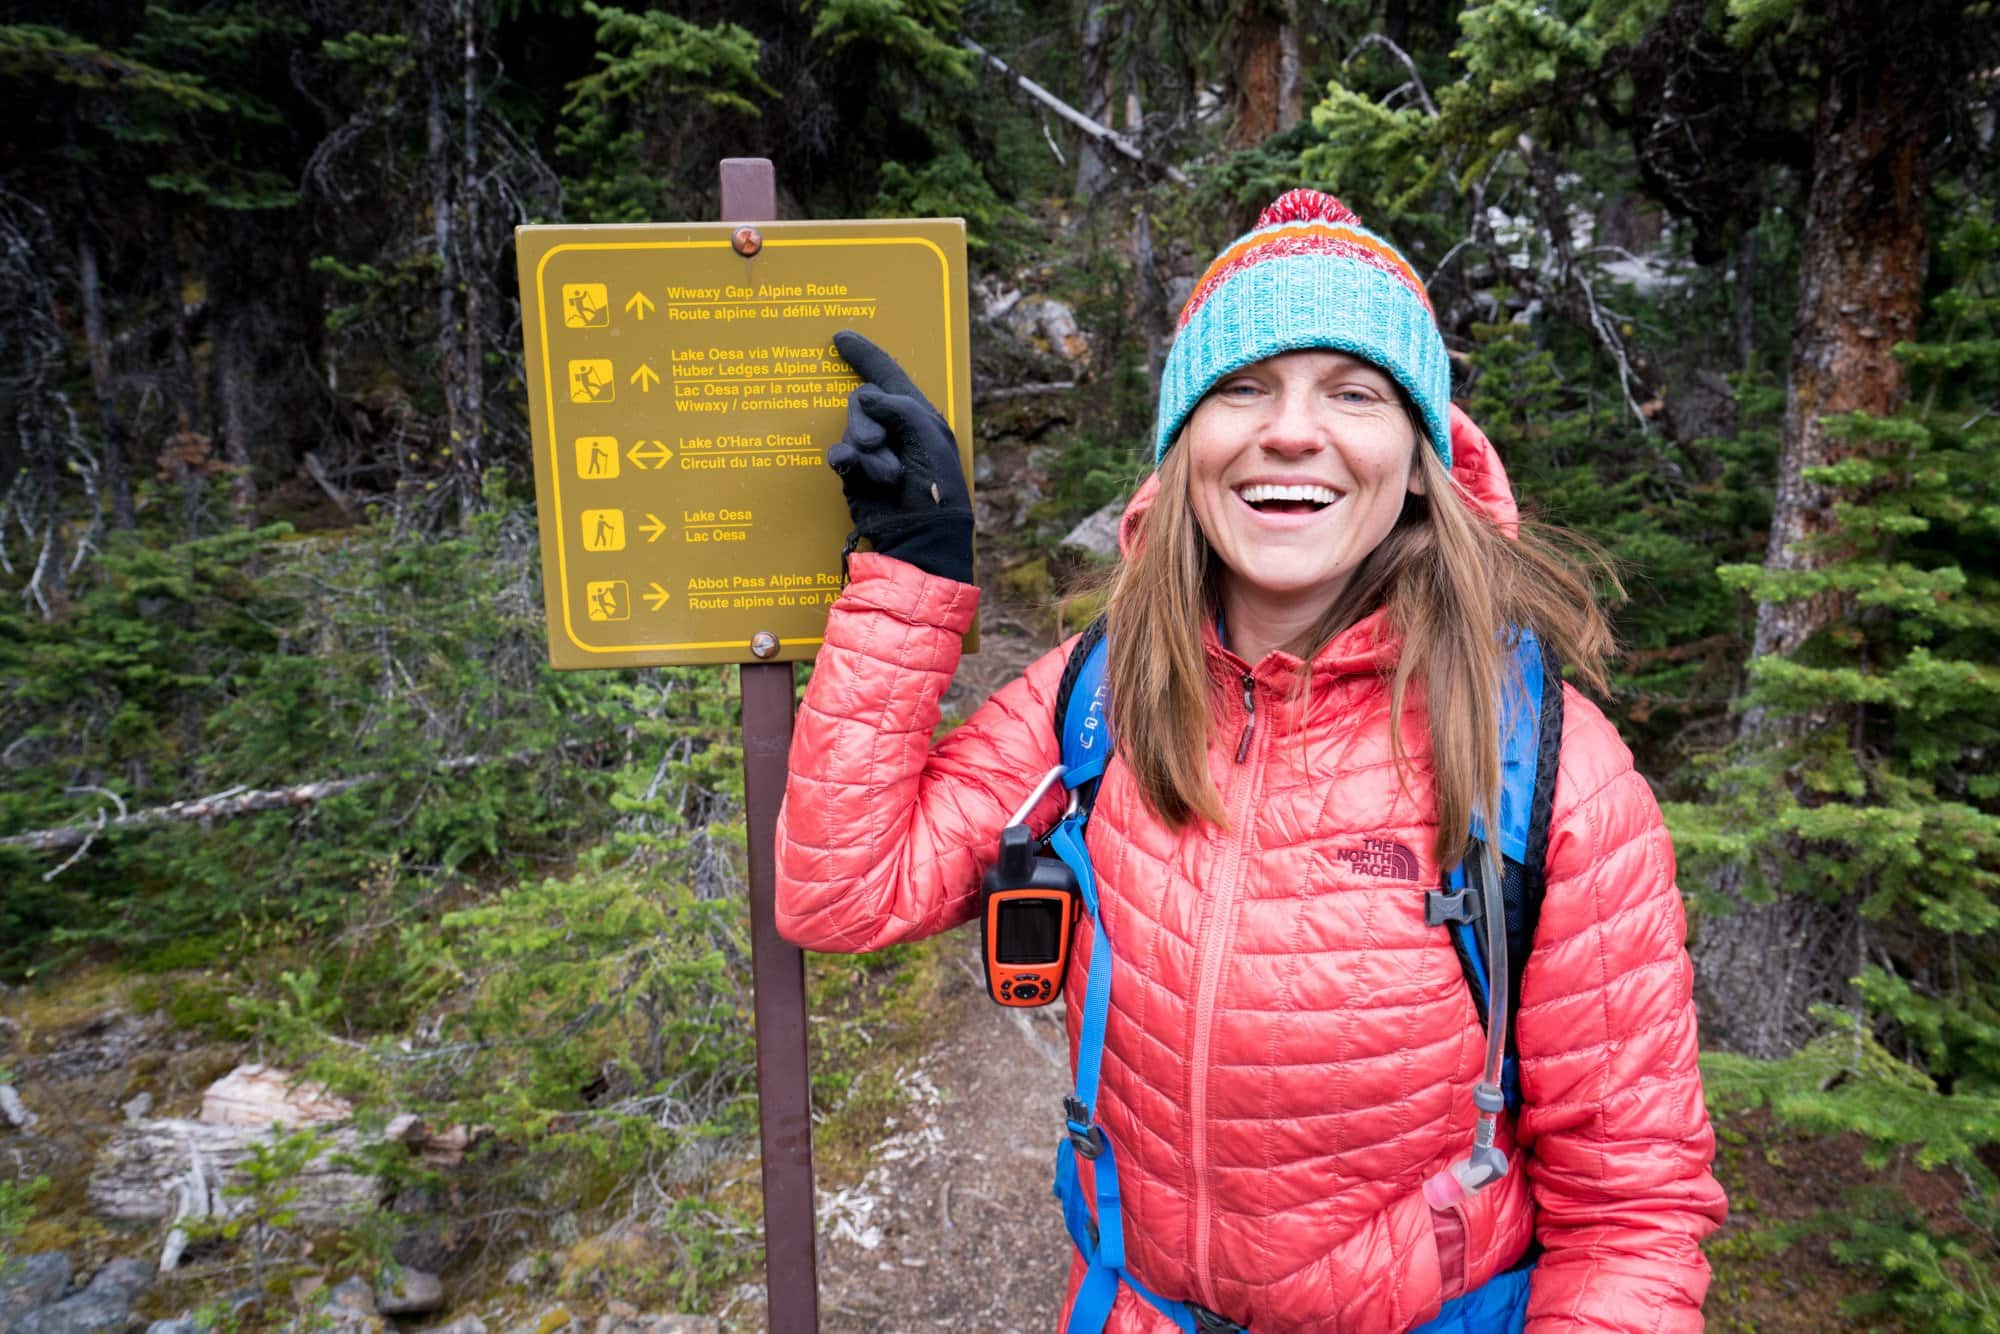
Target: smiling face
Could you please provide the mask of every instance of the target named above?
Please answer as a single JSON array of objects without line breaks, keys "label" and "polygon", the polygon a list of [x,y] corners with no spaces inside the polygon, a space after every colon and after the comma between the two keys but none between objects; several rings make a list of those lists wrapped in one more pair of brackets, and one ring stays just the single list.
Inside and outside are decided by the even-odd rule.
[{"label": "smiling face", "polygon": [[1241,631],[1258,630],[1259,645],[1283,643],[1315,622],[1341,593],[1355,570],[1393,528],[1408,494],[1422,491],[1413,456],[1420,439],[1391,376],[1367,362],[1336,351],[1313,349],[1281,353],[1220,378],[1191,414],[1176,447],[1187,450],[1191,509],[1222,566],[1221,591],[1233,642]]}]

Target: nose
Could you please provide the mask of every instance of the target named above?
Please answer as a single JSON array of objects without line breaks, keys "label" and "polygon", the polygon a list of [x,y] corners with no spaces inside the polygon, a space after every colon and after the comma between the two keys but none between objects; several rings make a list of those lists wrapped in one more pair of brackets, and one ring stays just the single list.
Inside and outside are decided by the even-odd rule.
[{"label": "nose", "polygon": [[1321,419],[1316,395],[1309,388],[1285,383],[1274,397],[1260,443],[1266,451],[1288,457],[1296,457],[1314,453],[1325,446],[1324,423]]}]

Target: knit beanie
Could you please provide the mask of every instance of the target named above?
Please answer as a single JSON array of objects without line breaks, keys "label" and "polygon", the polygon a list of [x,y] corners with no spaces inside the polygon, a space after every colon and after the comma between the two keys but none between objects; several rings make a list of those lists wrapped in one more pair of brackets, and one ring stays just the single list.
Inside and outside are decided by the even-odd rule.
[{"label": "knit beanie", "polygon": [[1359,356],[1388,372],[1416,404],[1436,453],[1447,470],[1451,465],[1449,418],[1452,370],[1424,285],[1395,247],[1361,226],[1357,216],[1332,195],[1294,188],[1266,207],[1254,228],[1217,255],[1195,287],[1179,317],[1176,336],[1163,369],[1156,427],[1156,467],[1203,396],[1224,376],[1264,358],[1296,349],[1326,348]]}]

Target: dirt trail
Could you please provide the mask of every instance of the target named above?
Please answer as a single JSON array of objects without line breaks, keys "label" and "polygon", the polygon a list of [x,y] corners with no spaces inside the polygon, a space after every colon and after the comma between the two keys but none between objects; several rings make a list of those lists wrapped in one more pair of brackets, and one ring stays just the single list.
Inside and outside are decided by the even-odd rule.
[{"label": "dirt trail", "polygon": [[[825,1334],[883,1334],[950,1328],[963,1334],[1053,1329],[1059,1313],[1071,1250],[1051,1188],[1054,1151],[1061,1125],[1061,1099],[1071,1089],[1061,1003],[1033,1011],[1003,1010],[984,996],[977,927],[966,927],[946,938],[950,956],[938,1013],[940,1038],[902,1077],[908,1103],[883,1126],[862,1179],[849,1187],[817,1186],[820,1330]],[[1033,610],[1010,605],[995,578],[1007,557],[990,552],[980,610],[980,651],[963,659],[942,707],[948,717],[964,717],[1054,643]],[[729,1334],[748,1334],[768,1327],[761,1283],[751,1283],[721,1314]]]},{"label": "dirt trail", "polygon": [[[1071,1249],[1050,1186],[1063,1095],[1070,1089],[1061,1004],[1030,1011],[1001,1009],[985,997],[976,927],[953,932],[939,1041],[906,1077],[910,1101],[870,1154],[872,1165],[856,1187],[819,1194],[821,1330],[833,1334],[910,1330],[1015,1331],[1053,1328],[1059,1310]],[[1031,613],[1009,604],[993,576],[1002,561],[990,563],[980,611],[981,650],[964,658],[943,704],[948,716],[965,716],[1052,644]]]},{"label": "dirt trail", "polygon": [[1049,1184],[1062,1095],[1069,1087],[1060,1006],[1034,1011],[1004,1011],[986,1000],[980,980],[976,931],[956,932],[949,1008],[957,1027],[906,1076],[910,1102],[871,1155],[874,1164],[856,1187],[820,1194],[821,1330],[834,1334],[904,1330],[1013,1331],[1052,1328],[1058,1313],[1071,1250]]}]

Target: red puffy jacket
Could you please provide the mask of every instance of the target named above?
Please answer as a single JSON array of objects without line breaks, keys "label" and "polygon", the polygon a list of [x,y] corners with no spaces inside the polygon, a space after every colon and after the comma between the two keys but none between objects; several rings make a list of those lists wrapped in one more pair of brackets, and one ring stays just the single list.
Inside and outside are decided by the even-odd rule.
[{"label": "red puffy jacket", "polygon": [[[1532,1279],[1529,1330],[1698,1330],[1709,1271],[1697,1243],[1725,1217],[1699,1075],[1691,980],[1672,846],[1649,788],[1602,713],[1567,686],[1542,915],[1522,984],[1517,1036],[1523,1109],[1501,1133],[1516,1170],[1447,1213],[1428,1207],[1420,1184],[1468,1150],[1485,1038],[1446,930],[1424,925],[1424,893],[1439,882],[1420,690],[1400,723],[1417,782],[1397,781],[1386,675],[1398,649],[1379,612],[1340,635],[1314,658],[1306,691],[1296,690],[1298,660],[1280,652],[1250,665],[1208,638],[1219,718],[1209,762],[1231,824],[1169,831],[1150,814],[1121,764],[1107,771],[1087,830],[1107,935],[1118,944],[1096,1119],[1118,1147],[1129,1271],[1160,1295],[1197,1302],[1263,1333],[1406,1330],[1521,1258],[1533,1239],[1545,1249]],[[859,554],[833,612],[797,723],[778,838],[778,927],[802,947],[855,953],[946,930],[976,917],[978,885],[1005,819],[1060,755],[1051,713],[1068,646],[1045,655],[939,743],[931,739],[979,592],[891,559]],[[1509,527],[1516,517],[1505,477],[1482,434],[1454,409],[1454,477],[1479,508]],[[1123,1288],[1107,1328],[1115,1334],[1171,1334],[1173,1325]],[[1067,996],[1081,997],[1091,936],[1079,931]],[[1126,513],[1126,539],[1153,492],[1149,483]],[[1035,827],[1053,825],[1061,799],[1050,796]],[[1067,1012],[1074,1061],[1081,1004]]]}]

